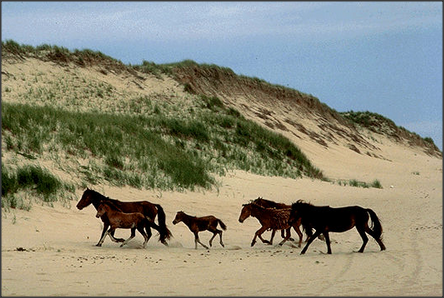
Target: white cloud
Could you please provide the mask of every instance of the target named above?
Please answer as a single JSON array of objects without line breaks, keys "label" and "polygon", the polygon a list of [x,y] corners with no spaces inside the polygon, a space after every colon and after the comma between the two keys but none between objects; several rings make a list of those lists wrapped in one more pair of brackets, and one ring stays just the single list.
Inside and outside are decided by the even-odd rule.
[{"label": "white cloud", "polygon": [[[442,26],[442,3],[400,2],[335,2],[170,2],[133,2],[99,3],[93,2],[73,3],[70,10],[70,3],[47,2],[30,5],[17,5],[20,9],[12,10],[14,4],[2,5],[2,32],[4,36],[18,36],[29,37],[33,36],[35,40],[57,39],[53,42],[58,42],[69,35],[76,39],[147,40],[184,40],[234,38],[249,36],[269,36],[284,35],[290,38],[340,38],[351,37],[361,34],[379,33],[391,30],[402,30],[433,26]],[[36,14],[36,7],[40,8]]]}]

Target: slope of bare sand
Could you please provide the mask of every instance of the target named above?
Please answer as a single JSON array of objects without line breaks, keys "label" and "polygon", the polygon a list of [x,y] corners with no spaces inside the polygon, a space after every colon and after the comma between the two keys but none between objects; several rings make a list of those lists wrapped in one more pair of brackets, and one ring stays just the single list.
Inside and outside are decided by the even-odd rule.
[{"label": "slope of bare sand", "polygon": [[[69,209],[58,205],[53,208],[35,205],[30,212],[15,210],[2,213],[2,296],[62,295],[83,296],[109,295],[118,296],[174,296],[181,295],[216,296],[271,296],[442,296],[442,160],[398,148],[392,148],[393,161],[359,159],[359,167],[365,170],[372,169],[372,176],[380,179],[384,189],[365,189],[306,179],[295,180],[273,177],[263,177],[241,172],[232,172],[221,178],[222,184],[218,190],[201,192],[163,192],[110,187],[95,187],[97,191],[118,200],[146,200],[161,204],[166,212],[168,226],[174,235],[168,248],[160,244],[155,233],[145,249],[141,247],[143,238],[139,234],[123,249],[106,238],[102,247],[96,247],[102,227],[100,219],[95,218],[95,209],[91,206],[81,211],[75,208],[75,201]],[[382,221],[386,251],[380,252],[375,240],[370,239],[364,254],[354,253],[361,246],[361,240],[356,230],[331,234],[333,255],[326,255],[326,244],[318,239],[314,241],[305,255],[300,255],[301,249],[291,245],[277,246],[279,235],[271,246],[259,242],[252,248],[250,242],[259,225],[255,218],[249,218],[242,225],[237,221],[242,204],[259,196],[288,204],[301,198],[314,204],[335,206],[360,205],[373,209]],[[200,246],[195,250],[192,234],[182,222],[174,226],[171,222],[179,209],[196,216],[212,214],[222,219],[229,226],[223,235],[226,246],[222,249],[217,240],[208,251]],[[338,174],[355,177],[356,173],[348,169],[336,166]],[[203,231],[200,235],[202,242],[207,243],[211,234]],[[119,230],[116,236],[127,237],[129,231]],[[316,162],[327,166],[331,161],[320,158]],[[348,158],[337,153],[337,157]],[[82,191],[77,193],[80,200]]]}]

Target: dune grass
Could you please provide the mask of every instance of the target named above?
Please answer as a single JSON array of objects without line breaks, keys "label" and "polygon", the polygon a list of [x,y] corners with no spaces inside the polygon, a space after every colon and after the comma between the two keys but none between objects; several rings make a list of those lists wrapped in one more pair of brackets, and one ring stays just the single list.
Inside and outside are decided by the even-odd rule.
[{"label": "dune grass", "polygon": [[152,110],[141,114],[114,114],[68,111],[47,106],[34,106],[23,104],[2,103],[2,130],[8,149],[30,155],[40,155],[49,150],[59,150],[74,156],[95,161],[80,169],[88,182],[98,182],[104,179],[116,185],[129,185],[140,188],[182,189],[209,188],[217,184],[214,175],[222,175],[229,169],[240,169],[263,175],[272,175],[297,178],[303,175],[315,178],[322,178],[322,171],[312,166],[310,162],[296,146],[283,136],[267,130],[244,118],[233,109],[226,109],[218,99],[201,96],[198,105],[200,109],[194,107],[188,118],[180,118],[168,113],[171,107],[160,107],[154,104],[150,105]]},{"label": "dune grass", "polygon": [[74,192],[75,188],[73,184],[62,181],[48,170],[37,165],[30,165],[30,164],[13,168],[2,165],[2,207],[9,208],[15,208],[29,210],[31,205],[28,203],[24,203],[23,198],[17,195],[18,192],[25,191],[33,193],[45,202],[51,202],[58,201],[58,194],[62,193],[65,191]]}]

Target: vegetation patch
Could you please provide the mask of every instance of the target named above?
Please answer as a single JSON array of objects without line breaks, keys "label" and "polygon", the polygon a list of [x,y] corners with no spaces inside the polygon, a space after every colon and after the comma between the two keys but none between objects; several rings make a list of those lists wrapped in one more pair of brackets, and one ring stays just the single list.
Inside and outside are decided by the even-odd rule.
[{"label": "vegetation patch", "polygon": [[16,195],[21,191],[25,191],[33,193],[45,202],[58,201],[57,194],[65,191],[74,192],[74,185],[64,182],[50,172],[48,170],[37,165],[26,165],[18,167],[14,169],[7,167],[2,164],[2,207],[10,208],[29,209],[31,205],[23,203],[23,199]]},{"label": "vegetation patch", "polygon": [[377,179],[374,180],[370,183],[365,182],[354,179],[349,179],[351,180],[337,180],[338,185],[343,186],[361,187],[364,188],[375,188],[382,189],[383,187],[379,180]]},{"label": "vegetation patch", "polygon": [[441,153],[434,143],[432,138],[428,137],[423,138],[417,134],[409,131],[402,126],[398,126],[391,120],[379,114],[367,111],[363,112],[348,111],[348,112],[339,113],[344,117],[356,125],[363,127],[372,131],[379,134],[384,134],[396,140],[406,139],[409,144],[414,145],[419,145],[428,148],[427,152],[433,155],[441,155]]},{"label": "vegetation patch", "polygon": [[283,136],[265,129],[251,121],[247,120],[231,109],[226,109],[217,98],[200,97],[195,106],[184,112],[183,118],[169,112],[175,108],[170,106],[151,105],[140,114],[132,112],[120,114],[69,111],[48,106],[35,106],[2,102],[2,132],[6,137],[8,150],[31,156],[40,156],[49,150],[55,152],[64,152],[73,158],[87,159],[90,164],[77,168],[87,183],[99,183],[104,180],[116,185],[129,185],[140,188],[180,189],[209,188],[217,184],[214,175],[222,175],[229,169],[240,169],[263,175],[271,175],[297,178],[303,175],[315,178],[323,178],[322,171],[312,166],[310,162],[296,146]]}]

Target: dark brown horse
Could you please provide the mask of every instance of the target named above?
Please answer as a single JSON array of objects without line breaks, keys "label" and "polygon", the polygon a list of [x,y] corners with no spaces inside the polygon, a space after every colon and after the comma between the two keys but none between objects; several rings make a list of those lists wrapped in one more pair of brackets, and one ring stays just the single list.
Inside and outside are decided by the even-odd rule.
[{"label": "dark brown horse", "polygon": [[[267,208],[286,209],[290,209],[292,205],[288,205],[284,203],[279,203],[269,200],[264,199],[260,197],[256,198],[253,202],[263,207]],[[299,227],[301,223],[299,220],[293,227],[299,237],[299,242],[298,246],[301,247],[303,236],[302,232],[301,232]],[[273,228],[271,237],[269,242],[272,244],[273,240],[276,230],[274,229]],[[288,230],[281,229],[281,238],[285,238],[284,232]],[[294,239],[290,237],[288,240],[294,241]],[[291,227],[288,231],[291,235],[290,231]]]},{"label": "dark brown horse", "polygon": [[222,239],[222,230],[217,229],[218,223],[222,229],[226,231],[226,225],[219,219],[212,215],[201,217],[197,217],[188,215],[182,211],[178,211],[173,222],[174,226],[175,225],[180,222],[184,222],[195,236],[195,249],[197,249],[197,243],[201,244],[201,245],[207,249],[209,248],[199,241],[198,232],[207,230],[213,233],[213,235],[209,242],[210,248],[212,245],[212,241],[218,233],[220,237],[220,244],[224,247]]},{"label": "dark brown horse", "polygon": [[[97,218],[105,216],[107,217],[110,225],[109,230],[107,230],[99,241],[100,247],[108,234],[112,240],[115,241],[113,234],[117,228],[131,229],[131,233],[130,237],[121,244],[120,247],[128,243],[128,241],[135,237],[135,230],[137,229],[142,235],[144,237],[143,248],[145,248],[146,244],[151,236],[151,229],[149,228],[153,226],[152,220],[148,217],[139,212],[125,213],[120,210],[112,203],[108,201],[101,201],[98,206],[96,216]],[[148,236],[147,234],[144,229],[148,232]]]},{"label": "dark brown horse", "polygon": [[[158,204],[153,204],[147,201],[124,202],[106,197],[95,191],[87,188],[84,192],[81,199],[77,204],[77,208],[81,210],[91,204],[97,209],[102,200],[111,202],[123,212],[129,213],[134,212],[139,212],[150,218],[154,221],[155,217],[158,217],[158,226],[153,221],[152,227],[158,231],[160,235],[158,240],[165,245],[168,245],[166,240],[170,238],[172,234],[166,225],[166,218],[162,207]],[[105,215],[101,217],[104,224],[104,227],[100,239],[102,239],[110,224],[108,219]],[[123,242],[125,239],[115,238],[115,241]],[[109,234],[114,237],[114,230]],[[100,240],[96,245],[101,246]]]},{"label": "dark brown horse", "polygon": [[[356,227],[363,241],[362,245],[358,252],[363,252],[368,241],[367,233],[376,240],[380,247],[381,251],[386,249],[382,241],[381,237],[383,229],[379,220],[374,211],[368,208],[363,208],[359,206],[351,206],[338,208],[334,208],[327,206],[315,206],[298,199],[298,201],[292,204],[291,212],[289,222],[291,223],[301,219],[304,227],[314,228],[315,232],[308,240],[306,245],[300,253],[304,254],[312,242],[318,235],[323,234],[327,243],[328,254],[332,254],[330,245],[329,232],[344,232]],[[372,222],[372,228],[368,226],[369,217]]]},{"label": "dark brown horse", "polygon": [[[290,231],[291,226],[295,227],[297,224],[290,225],[288,222],[290,214],[291,209],[289,208],[284,209],[268,208],[263,207],[253,202],[249,202],[251,203],[241,205],[243,206],[239,217],[239,221],[241,223],[250,216],[255,217],[258,219],[262,226],[259,230],[257,230],[251,244],[252,247],[256,242],[256,237],[259,237],[263,243],[272,244],[270,241],[263,239],[261,235],[268,229],[277,230],[286,230],[286,235],[284,239],[278,245],[283,245],[290,237]],[[302,237],[300,237],[300,244],[302,240]]]}]

